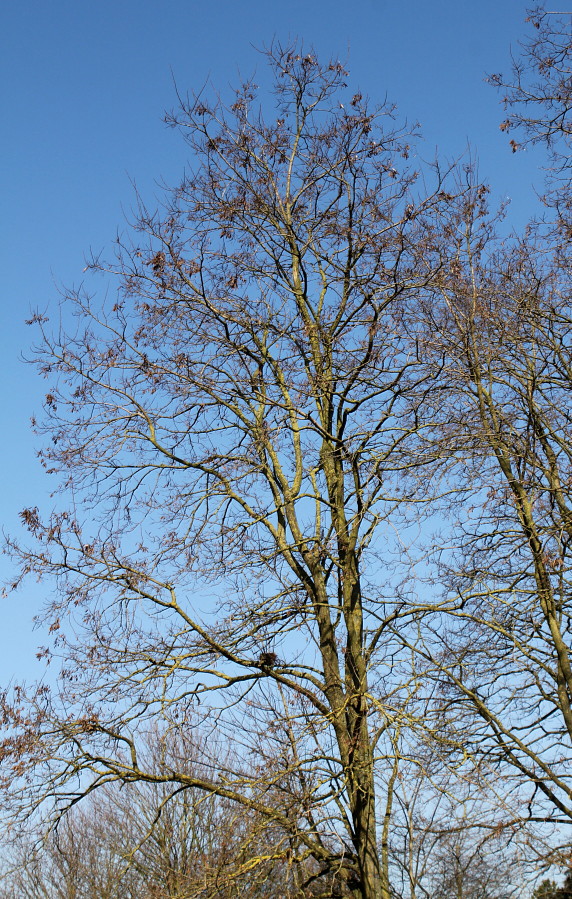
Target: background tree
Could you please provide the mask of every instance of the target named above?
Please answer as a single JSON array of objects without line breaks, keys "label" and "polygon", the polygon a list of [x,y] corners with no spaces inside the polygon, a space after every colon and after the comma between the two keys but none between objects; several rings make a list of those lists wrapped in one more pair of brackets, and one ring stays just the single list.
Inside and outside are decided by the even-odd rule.
[{"label": "background tree", "polygon": [[511,72],[508,76],[493,74],[489,80],[502,91],[502,99],[507,115],[500,128],[512,135],[510,141],[513,151],[531,145],[543,145],[548,150],[547,191],[544,201],[557,210],[556,222],[565,234],[570,235],[571,217],[570,187],[571,169],[570,139],[572,134],[572,49],[570,13],[550,11],[539,5],[530,10],[528,20],[531,26],[531,36],[521,45],[519,54],[514,58]]},{"label": "background tree", "polygon": [[74,810],[61,824],[57,831],[42,839],[39,834],[21,833],[11,845],[4,846],[2,872],[0,876],[0,896],[4,899],[121,899],[131,899],[146,895],[140,880],[132,871],[126,876],[125,862],[107,829],[113,822],[104,814],[97,814],[89,807]]},{"label": "background tree", "polygon": [[572,893],[572,877],[569,872],[560,886],[553,880],[549,879],[545,879],[538,885],[533,894],[533,899],[559,899],[567,899]]},{"label": "background tree", "polygon": [[521,52],[514,58],[511,75],[506,77],[501,74],[492,75],[490,81],[506,92],[502,98],[508,117],[501,127],[505,130],[517,129],[520,142],[541,142],[556,150],[559,142],[567,144],[572,131],[570,116],[572,108],[572,91],[570,81],[572,53],[571,47],[569,14],[549,12],[542,6],[538,5],[529,11],[528,21],[533,29],[528,40],[521,44]]},{"label": "background tree", "polygon": [[[265,899],[269,896],[291,897],[324,895],[324,886],[310,857],[302,864],[291,849],[291,836],[235,802],[190,787],[172,795],[165,782],[113,784],[88,796],[66,814],[46,837],[40,820],[36,832],[29,821],[26,830],[3,835],[0,899],[206,899]],[[510,896],[517,891],[521,865],[520,847],[508,845],[505,832],[492,833],[470,810],[465,796],[462,815],[446,788],[441,764],[433,772],[417,770],[402,750],[393,786],[396,809],[392,809],[387,864],[394,897],[464,896],[468,898]],[[180,734],[178,750],[188,771],[200,774],[209,752],[195,735],[190,742],[187,728]],[[171,771],[173,741],[155,732],[148,737],[147,748],[157,774]],[[431,772],[440,785],[430,790]]]},{"label": "background tree", "polygon": [[[411,899],[454,896],[508,896],[522,892],[524,884],[534,876],[537,857],[527,845],[532,839],[539,856],[542,839],[529,827],[520,830],[505,826],[507,819],[515,819],[510,781],[497,769],[492,772],[479,756],[470,758],[468,751],[463,760],[457,748],[463,723],[457,720],[454,727],[444,720],[431,740],[426,739],[424,745],[413,746],[409,727],[396,755],[392,816],[388,830],[389,879],[395,896]],[[435,703],[428,702],[425,688],[425,717],[434,723]],[[473,728],[466,729],[467,750],[471,747]]]},{"label": "background tree", "polygon": [[[0,896],[4,899],[27,897],[35,899],[184,899],[201,898],[233,899],[239,896],[254,899],[272,894],[287,897],[295,894],[296,873],[284,860],[279,838],[233,803],[187,789],[171,799],[164,787],[144,784],[104,790],[69,812],[47,837],[39,833],[18,834],[4,848],[4,872],[0,879]],[[252,865],[252,859],[264,855],[265,865]]]},{"label": "background tree", "polygon": [[[564,251],[541,242],[497,241],[479,187],[460,210],[456,244],[452,241],[439,301],[427,307],[434,362],[445,373],[447,400],[440,396],[443,440],[447,442],[451,458],[452,481],[458,493],[450,508],[456,540],[440,541],[435,574],[448,601],[448,626],[433,623],[426,634],[425,653],[449,676],[449,702],[459,717],[472,708],[482,725],[474,731],[475,751],[497,767],[512,766],[519,807],[528,819],[569,821],[572,811],[570,778],[572,674],[569,651],[570,616],[571,460],[570,405],[571,388],[569,262]],[[531,785],[527,799],[519,792],[524,778]]]},{"label": "background tree", "polygon": [[[301,864],[291,850],[291,837],[242,805],[195,788],[179,789],[174,795],[166,781],[108,785],[68,812],[48,835],[42,834],[42,824],[5,834],[3,875],[0,879],[0,896],[4,899],[17,896],[50,899],[199,899],[261,899],[269,894],[287,897],[300,895],[302,884],[307,897],[317,892],[310,882],[317,869],[310,858]],[[201,777],[209,751],[186,728],[174,739],[153,731],[145,742],[148,764],[158,775],[170,773],[174,764]],[[322,882],[316,888],[323,894]]]},{"label": "background tree", "polygon": [[[571,388],[570,227],[570,18],[537,8],[529,15],[534,34],[514,63],[511,77],[493,76],[492,81],[503,88],[508,117],[502,128],[514,132],[521,143],[545,143],[549,153],[545,219],[529,227],[523,237],[499,240],[497,224],[486,207],[486,195],[478,185],[460,203],[456,225],[449,232],[441,252],[443,278],[431,305],[427,305],[426,345],[435,365],[445,376],[440,433],[453,461],[451,487],[458,492],[450,507],[455,539],[436,540],[435,577],[449,603],[446,628],[434,621],[427,633],[424,656],[436,662],[449,679],[447,700],[460,718],[472,709],[483,727],[475,731],[473,744],[479,757],[499,769],[513,770],[516,819],[568,822],[572,811],[569,772],[571,735],[570,594],[571,456],[570,409]],[[553,858],[566,864],[568,848],[565,834]]]}]

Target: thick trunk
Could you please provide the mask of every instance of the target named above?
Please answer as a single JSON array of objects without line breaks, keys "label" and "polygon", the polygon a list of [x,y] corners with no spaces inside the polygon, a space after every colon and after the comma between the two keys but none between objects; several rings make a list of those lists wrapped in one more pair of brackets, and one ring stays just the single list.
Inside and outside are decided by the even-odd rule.
[{"label": "thick trunk", "polygon": [[372,755],[365,717],[361,724],[358,743],[351,759],[351,791],[352,819],[354,835],[354,844],[358,860],[360,877],[360,891],[355,894],[363,899],[389,899],[390,895],[389,886],[383,873],[378,847],[375,808],[375,799]]},{"label": "thick trunk", "polygon": [[[341,582],[342,608],[346,631],[346,644],[344,654],[344,681],[340,704],[332,708],[334,715],[334,725],[346,778],[352,821],[352,837],[358,865],[358,883],[351,885],[351,895],[357,899],[389,899],[390,893],[378,850],[375,808],[375,787],[372,750],[368,724],[368,680],[358,553],[356,548],[359,532],[359,521],[349,526],[345,506],[345,480],[342,459],[339,449],[324,445],[321,455],[331,504],[333,522],[337,537],[338,560]],[[338,659],[338,641],[333,644]]]},{"label": "thick trunk", "polygon": [[354,821],[355,838],[360,870],[361,888],[359,895],[365,899],[389,899],[390,895],[388,885],[384,883],[377,846],[373,796],[371,793],[359,803],[353,815]]}]

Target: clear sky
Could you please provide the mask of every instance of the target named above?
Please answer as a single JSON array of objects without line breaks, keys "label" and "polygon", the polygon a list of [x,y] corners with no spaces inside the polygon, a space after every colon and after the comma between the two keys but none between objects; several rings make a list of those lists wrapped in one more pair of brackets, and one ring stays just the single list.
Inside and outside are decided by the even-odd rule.
[{"label": "clear sky", "polygon": [[[174,81],[182,92],[199,89],[208,79],[222,90],[258,70],[262,85],[264,64],[256,50],[273,40],[300,37],[323,57],[338,56],[351,68],[350,83],[374,99],[395,101],[402,116],[421,122],[427,159],[437,150],[450,159],[470,149],[479,158],[481,177],[490,181],[496,199],[511,198],[509,217],[518,228],[534,211],[540,154],[530,152],[513,155],[499,126],[503,116],[495,91],[485,83],[485,74],[510,68],[510,52],[526,34],[526,3],[519,0],[320,0],[243,0],[231,3],[226,0],[96,0],[4,0],[1,19],[0,70],[2,126],[0,180],[0,233],[2,412],[0,519],[6,532],[16,531],[18,511],[26,506],[49,507],[51,485],[38,466],[28,418],[40,409],[45,386],[31,367],[21,363],[34,334],[23,324],[32,309],[50,310],[58,304],[58,285],[80,283],[89,248],[98,251],[109,244],[133,203],[132,181],[151,203],[159,181],[176,182],[185,161],[183,142],[162,124],[163,111],[176,105]],[[0,684],[12,676],[30,676],[39,633],[32,633],[31,620],[41,601],[40,591],[32,585],[3,601],[0,629]],[[10,563],[0,558],[0,577],[10,579]]]}]

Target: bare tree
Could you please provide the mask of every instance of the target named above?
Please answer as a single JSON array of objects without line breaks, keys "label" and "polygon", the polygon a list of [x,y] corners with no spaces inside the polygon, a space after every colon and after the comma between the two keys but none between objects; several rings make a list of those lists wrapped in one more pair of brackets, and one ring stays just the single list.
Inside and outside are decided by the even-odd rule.
[{"label": "bare tree", "polygon": [[88,803],[86,808],[76,809],[62,821],[57,830],[42,838],[40,834],[21,833],[3,848],[3,863],[0,878],[0,896],[4,899],[135,899],[146,895],[139,878],[131,870],[126,877],[125,862],[108,829],[113,824],[102,808],[98,809]]},{"label": "bare tree", "polygon": [[[435,278],[431,248],[456,203],[435,169],[433,190],[422,189],[408,162],[410,137],[395,124],[391,108],[371,109],[363,95],[347,93],[341,64],[320,65],[312,54],[276,47],[269,53],[275,79],[276,110],[264,118],[251,83],[242,86],[229,108],[200,96],[184,100],[169,121],[181,130],[191,150],[190,170],[157,214],[140,207],[131,242],[118,238],[116,262],[91,266],[106,275],[114,303],[100,307],[82,288],[65,297],[60,331],[53,334],[41,318],[40,366],[49,379],[42,459],[62,480],[62,505],[48,520],[28,508],[22,518],[38,541],[35,548],[16,548],[25,572],[56,579],[57,589],[46,618],[64,660],[58,693],[6,696],[4,710],[9,730],[1,752],[13,801],[19,783],[22,804],[52,802],[56,814],[108,782],[165,784],[173,795],[188,788],[238,804],[285,833],[284,860],[306,874],[294,895],[389,897],[388,869],[379,846],[377,812],[389,819],[396,728],[423,728],[423,714],[413,710],[420,670],[403,636],[417,633],[407,582],[412,561],[406,552],[430,495],[430,468],[440,457],[425,410],[435,377],[420,355],[419,297]],[[211,743],[200,776],[181,761],[161,772],[140,749],[146,720],[159,721],[167,737],[193,718]],[[248,861],[252,867],[266,864],[263,852]]]},{"label": "bare tree", "polygon": [[[240,804],[193,787],[178,790],[173,796],[170,784],[159,781],[113,784],[93,793],[68,812],[46,836],[40,819],[37,827],[5,836],[1,846],[0,899],[228,899],[264,899],[269,896],[291,897],[323,895],[324,887],[313,859],[300,860],[292,850],[292,835]],[[452,895],[469,899],[508,896],[518,890],[519,847],[507,851],[507,834],[490,826],[495,821],[486,783],[466,784],[462,796],[460,778],[445,775],[442,760],[436,757],[431,765],[430,747],[426,747],[424,767],[420,766],[422,753],[396,745],[392,776],[393,805],[387,846],[382,838],[382,865],[387,865],[393,896],[410,898]],[[200,777],[210,752],[188,726],[173,740],[153,731],[146,740],[147,764],[159,776],[177,767]]]},{"label": "bare tree", "polygon": [[567,12],[565,3],[560,11],[549,10],[540,5],[531,9],[527,20],[531,26],[531,35],[520,47],[520,52],[514,57],[511,74],[493,74],[488,80],[502,92],[502,101],[507,115],[500,128],[511,135],[510,142],[513,152],[530,145],[542,145],[548,150],[547,190],[543,201],[557,211],[556,224],[569,238],[572,221],[570,200],[572,115],[572,7]]},{"label": "bare tree", "polygon": [[449,450],[457,500],[451,499],[451,521],[455,524],[435,554],[436,575],[447,603],[447,622],[432,621],[422,650],[448,677],[441,693],[459,718],[476,712],[474,735],[467,742],[493,769],[511,766],[515,780],[514,815],[505,819],[508,827],[523,817],[529,820],[568,822],[572,816],[570,768],[572,745],[572,672],[570,660],[570,557],[572,514],[571,478],[572,444],[570,401],[572,395],[571,314],[569,299],[569,262],[566,252],[539,241],[497,241],[480,187],[460,209],[457,242],[450,245],[439,299],[427,306],[429,345],[448,385],[441,395],[442,437]]},{"label": "bare tree", "polygon": [[572,87],[570,76],[572,69],[572,38],[571,21],[572,11],[555,13],[539,5],[531,9],[527,20],[533,28],[531,36],[521,45],[520,52],[514,59],[510,75],[494,74],[488,79],[503,91],[502,101],[508,114],[500,128],[505,131],[517,130],[520,143],[543,143],[560,156],[562,147],[567,145],[572,134]]},{"label": "bare tree", "polygon": [[[79,807],[72,809],[49,834],[27,831],[5,840],[3,873],[0,877],[0,896],[4,899],[140,899],[235,899],[260,899],[269,893],[286,897],[291,896],[297,873],[284,860],[283,835],[239,805],[193,788],[180,791],[173,797],[165,784],[142,783],[108,787],[92,795]],[[157,772],[165,771],[167,763],[162,742],[154,735],[150,748]],[[193,761],[197,748],[186,744],[185,763],[187,768],[200,767]],[[252,857],[263,855],[265,863],[252,866]]]}]

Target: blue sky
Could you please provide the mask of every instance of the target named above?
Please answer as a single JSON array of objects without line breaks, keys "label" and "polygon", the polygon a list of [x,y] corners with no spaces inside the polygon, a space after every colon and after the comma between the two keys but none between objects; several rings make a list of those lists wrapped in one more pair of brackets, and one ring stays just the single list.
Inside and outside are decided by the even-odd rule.
[{"label": "blue sky", "polygon": [[[208,80],[222,90],[256,71],[264,84],[264,63],[256,49],[276,38],[284,41],[299,36],[323,57],[338,56],[349,64],[352,85],[380,101],[387,96],[409,120],[421,122],[427,159],[437,150],[450,159],[470,149],[478,158],[481,177],[490,181],[494,198],[510,198],[509,219],[518,227],[535,211],[541,155],[532,151],[513,155],[499,126],[503,116],[495,91],[484,82],[486,73],[509,70],[511,49],[518,54],[518,41],[526,35],[526,3],[515,0],[353,0],[293,0],[289,2],[205,0],[100,0],[88,3],[83,0],[7,0],[3,7],[0,65],[2,115],[0,251],[1,269],[0,337],[4,438],[0,443],[3,488],[0,494],[0,519],[6,532],[16,531],[18,510],[26,506],[49,507],[51,485],[36,462],[29,418],[40,410],[45,385],[23,361],[34,334],[23,324],[32,309],[56,309],[59,285],[80,283],[88,251],[104,249],[111,241],[133,202],[133,181],[150,205],[161,181],[176,182],[185,161],[185,149],[178,136],[162,124],[163,111],[176,105],[174,80],[181,91],[199,89]],[[3,601],[0,635],[0,682],[31,675],[38,634],[32,632],[31,619],[41,603],[41,590],[31,585]],[[10,579],[10,562],[0,559],[0,577]]]}]

